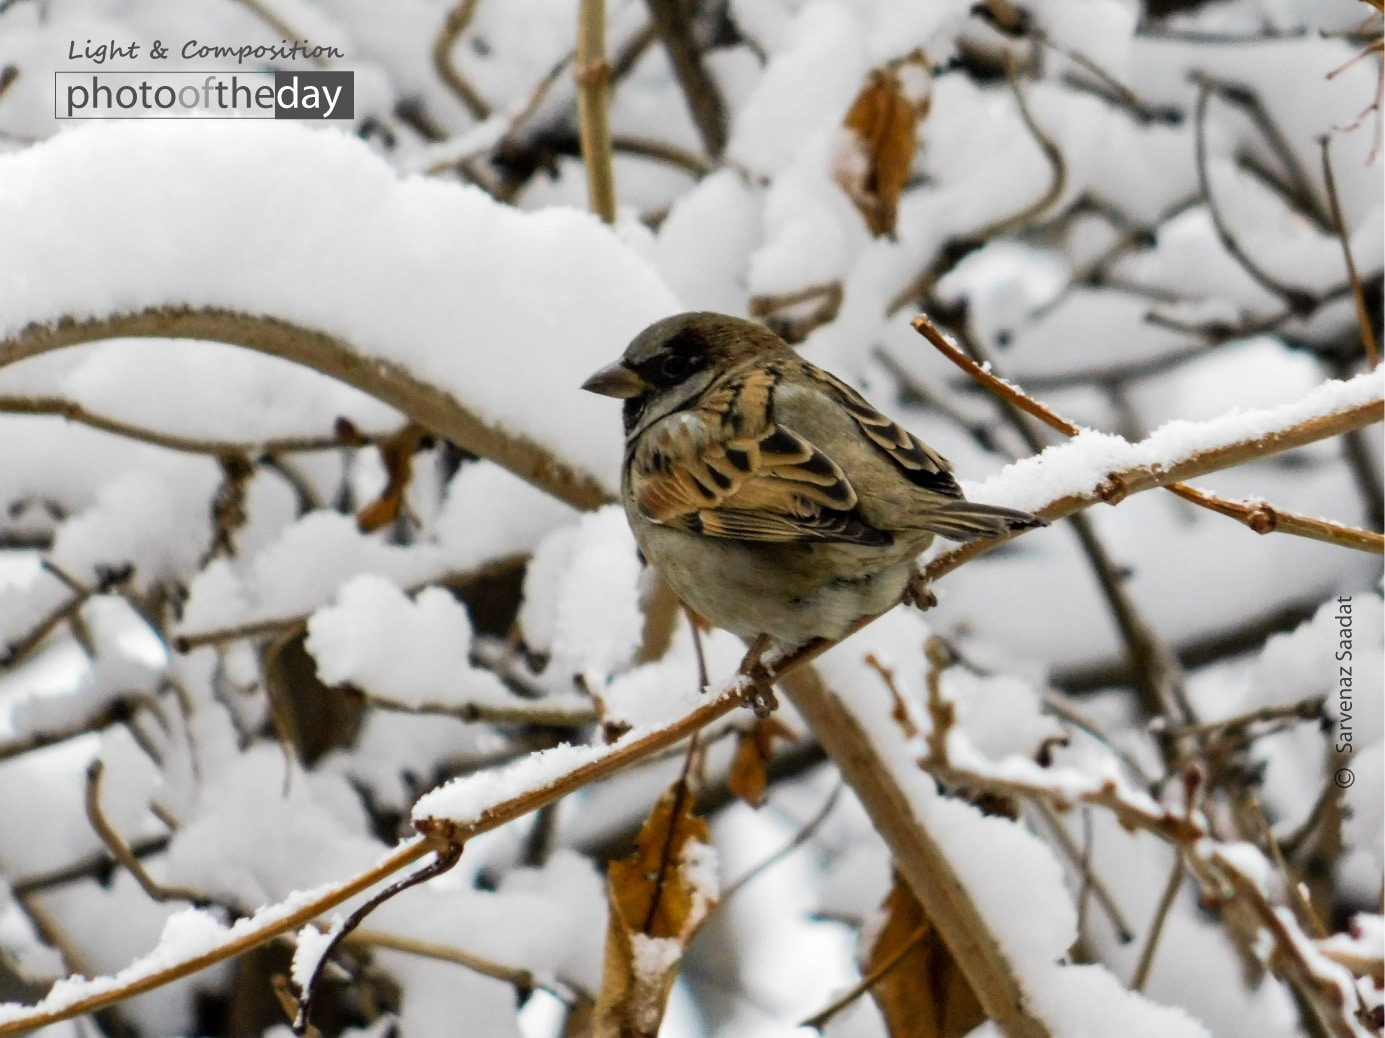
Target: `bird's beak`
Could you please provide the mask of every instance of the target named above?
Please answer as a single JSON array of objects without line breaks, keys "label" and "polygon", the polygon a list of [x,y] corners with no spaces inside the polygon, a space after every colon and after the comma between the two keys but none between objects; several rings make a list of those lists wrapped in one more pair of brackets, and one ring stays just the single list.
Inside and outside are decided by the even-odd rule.
[{"label": "bird's beak", "polygon": [[583,390],[619,399],[628,399],[638,396],[649,388],[649,384],[637,374],[618,361],[601,369],[588,378],[582,385]]}]

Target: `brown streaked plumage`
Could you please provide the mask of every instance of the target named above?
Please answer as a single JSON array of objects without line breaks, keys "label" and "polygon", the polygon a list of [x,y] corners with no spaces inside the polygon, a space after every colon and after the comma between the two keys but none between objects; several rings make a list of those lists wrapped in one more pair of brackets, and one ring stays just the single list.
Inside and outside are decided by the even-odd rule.
[{"label": "brown streaked plumage", "polygon": [[593,375],[582,388],[625,400],[626,449],[622,485],[626,511],[640,549],[686,603],[714,623],[748,638],[764,632],[788,648],[819,636],[837,638],[860,616],[882,611],[902,599],[916,558],[937,535],[962,541],[1044,523],[1028,513],[966,501],[945,459],[876,409],[849,385],[802,359],[773,333],[747,320],[706,312],[677,315],[655,323],[635,338],[619,361]]}]

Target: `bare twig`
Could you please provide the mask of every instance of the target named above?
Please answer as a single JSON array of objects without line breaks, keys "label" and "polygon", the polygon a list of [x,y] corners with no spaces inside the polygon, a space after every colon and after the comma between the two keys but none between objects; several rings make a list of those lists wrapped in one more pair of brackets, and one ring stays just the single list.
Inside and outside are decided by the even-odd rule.
[{"label": "bare twig", "polygon": [[605,15],[605,0],[580,0],[575,73],[577,84],[579,134],[588,183],[590,209],[608,223],[614,223],[616,216],[616,198],[612,164],[612,146],[609,114],[611,69],[605,55],[606,20]]},{"label": "bare twig", "polygon": [[506,982],[521,990],[537,989],[546,991],[565,1002],[572,1000],[572,985],[560,985],[529,970],[504,965],[452,946],[432,943],[381,931],[357,929],[344,939],[347,944],[373,948],[379,948],[454,963],[482,975]]},{"label": "bare twig", "polygon": [[[1377,554],[1385,553],[1385,535],[1286,512],[1265,503],[1250,505],[1228,501],[1181,483],[1165,484],[1165,489],[1194,504],[1234,519],[1258,533],[1282,532]],[[914,327],[943,355],[1005,402],[1069,437],[1077,436],[1082,430],[1046,406],[978,364],[946,339],[925,315],[920,315],[913,320]]]},{"label": "bare twig", "polygon": [[664,142],[649,138],[618,134],[612,136],[612,147],[615,152],[651,159],[675,166],[695,177],[700,177],[712,171],[714,165],[699,153]]},{"label": "bare twig", "polygon": [[18,666],[31,656],[62,623],[73,621],[94,592],[76,593],[43,617],[26,633],[0,647],[0,673]]},{"label": "bare twig", "polygon": [[174,900],[186,901],[200,907],[213,903],[211,899],[197,891],[180,887],[166,887],[154,880],[104,815],[100,805],[100,790],[104,767],[103,762],[98,758],[88,767],[84,801],[87,818],[111,856],[126,869],[150,898],[158,902]]},{"label": "bare twig", "polygon": [[862,977],[857,983],[837,997],[821,1010],[801,1022],[799,1026],[813,1029],[822,1032],[831,1019],[869,991],[902,962],[905,958],[929,933],[927,925],[915,929],[884,962]]},{"label": "bare twig", "polygon": [[1181,854],[1175,849],[1170,875],[1159,901],[1138,962],[1130,983],[1131,989],[1137,991],[1143,990],[1150,974],[1157,949],[1167,918],[1183,880],[1184,867]]},{"label": "bare twig", "polygon": [[1343,255],[1354,302],[1363,346],[1369,367],[1375,367],[1379,362],[1380,356],[1362,283],[1356,267],[1336,187],[1330,156],[1330,138],[1325,135],[1320,139],[1322,170],[1329,203],[1332,226],[1342,247]]},{"label": "bare twig", "polygon": [[795,833],[794,837],[783,846],[752,867],[744,874],[723,888],[717,904],[726,904],[735,893],[804,844],[819,830],[834,809],[844,788],[842,783],[838,782],[818,812]]},{"label": "bare twig", "polygon": [[367,445],[389,438],[395,433],[358,434],[349,445],[338,435],[314,437],[290,437],[266,440],[259,443],[212,440],[196,437],[186,437],[137,425],[89,411],[81,403],[58,397],[0,395],[0,413],[60,416],[69,421],[127,438],[181,452],[222,456],[234,454],[245,454],[253,457],[294,452],[312,452]]},{"label": "bare twig", "polygon": [[[175,634],[171,641],[173,648],[180,653],[187,653],[204,646],[223,644],[244,639],[289,633],[300,634],[313,613],[309,612],[283,617],[267,617],[223,628]],[[461,588],[511,570],[521,563],[523,557],[518,555],[505,555],[482,564],[471,570],[444,574],[402,589],[405,595],[412,597],[429,587],[438,586]]]},{"label": "bare twig", "polygon": [[1013,63],[1007,62],[1006,68],[1007,78],[1015,98],[1019,114],[1032,137],[1043,153],[1050,167],[1050,181],[1044,193],[1023,209],[976,232],[975,237],[983,241],[997,235],[1010,232],[1035,220],[1062,196],[1067,182],[1067,166],[1061,150],[1050,136],[1037,124],[1029,107]]},{"label": "bare twig", "polygon": [[352,912],[342,924],[335,929],[315,963],[304,989],[293,1027],[294,1034],[303,1035],[308,1030],[313,998],[317,983],[330,956],[345,938],[353,932],[365,918],[382,904],[402,892],[450,870],[460,859],[463,849],[462,845],[454,844],[437,850],[434,861],[377,893]]},{"label": "bare twig", "polygon": [[433,44],[432,53],[433,66],[439,77],[458,98],[476,120],[483,121],[491,115],[491,107],[462,74],[457,67],[454,58],[455,47],[474,16],[479,0],[459,0],[448,12]]},{"label": "bare twig", "polygon": [[[1078,846],[1052,807],[1046,803],[1037,800],[1033,806],[1052,834],[1058,846],[1080,872],[1081,878],[1081,890],[1078,900],[1080,914],[1087,894],[1093,895],[1109,918],[1118,940],[1124,945],[1134,939],[1134,932],[1117,904],[1111,891],[1091,867],[1089,842],[1085,848]],[[1090,837],[1090,811],[1084,809],[1082,816],[1085,836]],[[1079,920],[1078,933],[1084,932]]]},{"label": "bare twig", "polygon": [[603,484],[555,457],[539,443],[485,421],[450,394],[385,358],[366,357],[348,343],[328,334],[278,319],[220,309],[169,306],[82,320],[66,320],[50,325],[31,324],[12,338],[0,341],[0,369],[23,359],[68,346],[113,338],[142,337],[208,340],[242,346],[303,364],[354,386],[408,414],[422,426],[480,456],[493,460],[551,495],[578,508],[590,508],[611,499]]},{"label": "bare twig", "polygon": [[1183,483],[1177,483],[1165,488],[1184,500],[1233,519],[1260,535],[1280,532],[1375,554],[1385,554],[1385,535],[1340,524],[1283,511],[1265,502],[1250,504],[1228,501]]},{"label": "bare twig", "polygon": [[647,0],[647,4],[673,70],[685,96],[689,111],[708,155],[717,159],[724,150],[727,139],[727,117],[724,103],[717,85],[703,63],[701,52],[693,36],[693,26],[687,5],[679,0]]},{"label": "bare twig", "polygon": [[[1330,414],[1318,415],[1264,435],[1194,452],[1158,469],[1140,466],[1114,473],[1091,489],[1064,495],[1041,508],[1036,514],[1053,521],[1098,502],[1116,503],[1130,495],[1261,458],[1268,457],[1381,421],[1385,411],[1385,402],[1378,397]],[[924,579],[931,581],[951,572],[971,559],[988,552],[1019,535],[1012,533],[964,545],[933,558],[921,571]]]},{"label": "bare twig", "polygon": [[1193,77],[1199,86],[1195,110],[1195,144],[1196,166],[1200,188],[1218,238],[1223,247],[1251,278],[1268,291],[1281,298],[1292,312],[1299,314],[1311,313],[1321,302],[1316,295],[1301,288],[1287,285],[1267,272],[1243,249],[1227,224],[1211,189],[1207,152],[1206,127],[1208,107],[1213,93],[1238,97],[1245,94],[1200,73]]},{"label": "bare twig", "polygon": [[1314,697],[1289,704],[1266,706],[1243,714],[1217,721],[1203,723],[1169,731],[1170,735],[1179,737],[1194,736],[1222,738],[1263,725],[1270,727],[1266,734],[1279,730],[1286,723],[1321,720],[1324,714],[1322,697]]},{"label": "bare twig", "polygon": [[353,693],[359,696],[366,706],[391,712],[452,717],[465,722],[485,722],[504,725],[527,724],[566,728],[581,728],[598,721],[597,711],[592,707],[553,706],[540,700],[531,703],[519,700],[511,704],[472,702],[453,703],[441,702],[408,703],[372,693],[357,690]]},{"label": "bare twig", "polygon": [[158,709],[156,700],[146,693],[131,693],[107,701],[101,708],[90,715],[63,726],[15,736],[0,742],[0,761],[54,745],[115,725],[129,722],[141,707]]}]

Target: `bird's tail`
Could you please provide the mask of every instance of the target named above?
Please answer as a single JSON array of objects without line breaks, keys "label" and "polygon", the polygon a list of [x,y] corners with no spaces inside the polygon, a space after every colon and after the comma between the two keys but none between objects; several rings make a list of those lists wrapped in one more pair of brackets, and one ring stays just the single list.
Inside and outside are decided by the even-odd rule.
[{"label": "bird's tail", "polygon": [[928,517],[927,527],[944,538],[962,542],[993,537],[1011,531],[1047,526],[1048,520],[1019,510],[963,500],[954,500],[942,505]]}]

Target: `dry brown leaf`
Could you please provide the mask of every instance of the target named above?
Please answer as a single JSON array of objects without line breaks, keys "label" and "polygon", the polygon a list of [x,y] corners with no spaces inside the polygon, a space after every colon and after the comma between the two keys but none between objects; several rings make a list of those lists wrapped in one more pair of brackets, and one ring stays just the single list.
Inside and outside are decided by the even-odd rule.
[{"label": "dry brown leaf", "polygon": [[867,973],[883,971],[870,989],[884,1019],[891,1038],[961,1038],[985,1020],[980,1004],[955,960],[905,882],[896,873],[893,887],[885,902],[886,919],[869,953]]},{"label": "dry brown leaf", "polygon": [[918,122],[927,114],[932,82],[926,57],[921,50],[871,72],[844,120],[842,136],[834,162],[833,176],[856,204],[873,236],[894,236],[899,200],[908,179],[916,151]]},{"label": "dry brown leaf", "polygon": [[380,442],[378,448],[387,472],[387,484],[379,498],[362,508],[357,515],[358,528],[364,533],[373,532],[394,521],[400,515],[404,502],[404,497],[412,472],[412,457],[425,433],[419,426],[409,423],[398,433]]},{"label": "dry brown leaf", "polygon": [[691,815],[692,798],[681,782],[664,793],[638,835],[633,856],[609,865],[609,918],[602,982],[594,1013],[594,1038],[656,1035],[686,947],[715,902],[715,880],[711,875],[709,831],[704,820]]},{"label": "dry brown leaf", "polygon": [[772,756],[775,739],[790,742],[796,741],[797,737],[791,730],[776,718],[772,717],[757,720],[752,727],[739,733],[738,742],[728,777],[728,788],[732,793],[756,809],[763,805],[768,781],[767,765]]}]

